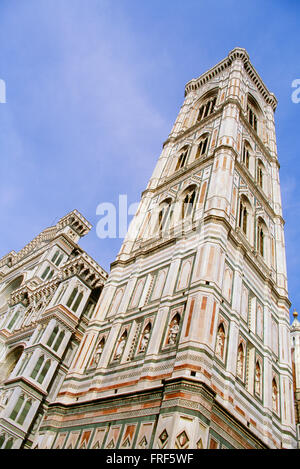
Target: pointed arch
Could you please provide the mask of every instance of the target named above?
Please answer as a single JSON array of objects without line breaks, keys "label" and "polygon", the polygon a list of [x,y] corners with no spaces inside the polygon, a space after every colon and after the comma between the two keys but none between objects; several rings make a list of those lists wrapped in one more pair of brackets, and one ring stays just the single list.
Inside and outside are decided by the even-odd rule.
[{"label": "pointed arch", "polygon": [[225,345],[225,327],[223,322],[222,320],[219,324],[217,329],[216,344],[215,352],[217,356],[223,360],[224,359]]},{"label": "pointed arch", "polygon": [[186,188],[183,193],[181,197],[181,211],[180,215],[182,220],[184,220],[187,218],[192,217],[196,198],[196,192],[197,186],[193,184]]},{"label": "pointed arch", "polygon": [[152,325],[151,321],[148,321],[148,322],[144,328],[142,334],[139,346],[138,353],[145,353],[147,349],[150,338],[151,331],[152,327]]},{"label": "pointed arch", "polygon": [[181,319],[181,315],[177,311],[173,316],[170,322],[168,330],[166,345],[174,345],[177,343],[177,339],[179,332],[179,327]]},{"label": "pointed arch", "polygon": [[238,347],[237,356],[237,375],[242,381],[244,380],[245,362],[245,347],[243,342],[240,342]]},{"label": "pointed arch", "polygon": [[176,167],[175,166],[175,171],[177,171],[185,166],[186,162],[187,162],[187,158],[189,150],[189,145],[186,145],[182,147],[178,153]]},{"label": "pointed arch", "polygon": [[200,137],[197,143],[197,150],[195,155],[195,159],[197,159],[203,156],[207,153],[208,148],[209,136],[210,136],[208,132],[204,132]]}]

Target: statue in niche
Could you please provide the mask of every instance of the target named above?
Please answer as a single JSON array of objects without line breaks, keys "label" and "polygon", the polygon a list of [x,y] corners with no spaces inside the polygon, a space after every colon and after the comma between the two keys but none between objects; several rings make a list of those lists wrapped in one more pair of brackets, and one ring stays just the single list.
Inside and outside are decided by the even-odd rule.
[{"label": "statue in niche", "polygon": [[237,375],[242,378],[243,376],[244,358],[243,348],[242,344],[240,344],[238,349],[237,366]]},{"label": "statue in niche", "polygon": [[278,394],[277,385],[275,379],[273,379],[272,386],[272,404],[273,410],[277,412],[278,410]]},{"label": "statue in niche", "polygon": [[255,393],[258,395],[262,394],[261,393],[261,372],[259,363],[257,361],[255,371]]},{"label": "statue in niche", "polygon": [[179,314],[176,314],[172,320],[170,324],[168,339],[167,343],[168,345],[172,345],[176,344],[176,341],[179,330],[179,326],[180,318]]},{"label": "statue in niche", "polygon": [[125,347],[127,338],[127,331],[124,331],[117,346],[114,358],[116,360],[120,358],[121,357]]},{"label": "statue in niche", "polygon": [[151,329],[151,325],[149,322],[148,324],[145,328],[143,333],[140,345],[139,352],[137,353],[142,353],[146,351],[149,341]]},{"label": "statue in niche", "polygon": [[95,353],[95,360],[94,358],[95,364],[98,364],[100,360],[104,347],[105,343],[105,339],[103,338],[102,338],[97,347]]},{"label": "statue in niche", "polygon": [[222,358],[223,358],[224,352],[225,336],[225,332],[223,324],[221,323],[218,329],[216,343],[216,354]]}]

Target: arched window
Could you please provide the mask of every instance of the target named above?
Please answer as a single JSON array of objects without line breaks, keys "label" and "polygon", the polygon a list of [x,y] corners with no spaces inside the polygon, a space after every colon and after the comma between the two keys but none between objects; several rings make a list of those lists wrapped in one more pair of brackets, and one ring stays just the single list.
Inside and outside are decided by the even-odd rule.
[{"label": "arched window", "polygon": [[194,204],[196,196],[196,189],[193,185],[192,187],[188,188],[184,193],[182,204],[181,213],[181,217],[183,220],[192,215],[193,209]]},{"label": "arched window", "polygon": [[42,275],[41,276],[42,279],[45,279],[48,274],[50,270],[50,266],[47,266]]},{"label": "arched window", "polygon": [[61,344],[63,339],[64,339],[65,334],[66,333],[62,330],[59,335],[53,347],[53,350],[56,351],[58,350]]},{"label": "arched window", "polygon": [[188,153],[188,146],[184,146],[180,151],[180,154],[178,158],[177,164],[175,170],[176,171],[184,167],[185,165]]},{"label": "arched window", "polygon": [[35,379],[45,359],[43,355],[41,356],[40,356],[32,372],[30,377],[34,379]]},{"label": "arched window", "polygon": [[258,186],[262,188],[263,190],[264,180],[264,166],[260,159],[259,161],[258,159],[257,168],[257,182]]},{"label": "arched window", "polygon": [[249,169],[250,161],[250,145],[246,142],[245,141],[243,145],[242,156],[242,163],[247,167],[245,168]]},{"label": "arched window", "polygon": [[47,342],[47,346],[51,347],[54,341],[54,340],[57,335],[59,331],[59,330],[58,326],[55,326]]},{"label": "arched window", "polygon": [[172,223],[173,213],[171,203],[171,199],[167,199],[161,203],[159,207],[158,222],[158,231],[160,234],[165,231],[169,229]]},{"label": "arched window", "polygon": [[58,250],[57,250],[51,260],[51,262],[55,264],[56,266],[60,266],[59,265],[61,262],[63,258],[63,253],[62,253]]},{"label": "arched window", "polygon": [[195,157],[195,159],[205,155],[207,151],[208,147],[208,141],[209,135],[207,134],[203,134],[205,135],[202,135],[199,141],[197,151]]},{"label": "arched window", "polygon": [[24,406],[23,407],[21,412],[18,417],[17,422],[18,423],[21,425],[23,424],[25,419],[27,416],[32,404],[32,401],[29,399],[27,399]]},{"label": "arched window", "polygon": [[14,421],[16,418],[20,410],[23,405],[25,399],[23,393],[18,399],[15,406],[10,415],[9,418]]},{"label": "arched window", "polygon": [[59,266],[63,258],[63,254],[61,254],[58,259],[56,263],[56,266]]},{"label": "arched window", "polygon": [[53,269],[52,269],[47,277],[47,280],[49,280],[53,277],[54,271]]},{"label": "arched window", "polygon": [[37,382],[40,384],[42,384],[49,369],[51,364],[51,360],[49,358],[44,365],[38,377]]},{"label": "arched window", "polygon": [[258,219],[257,228],[257,250],[260,255],[264,258],[266,258],[266,239],[265,241],[266,235],[266,226],[262,219],[260,218]]},{"label": "arched window", "polygon": [[78,287],[74,288],[71,294],[67,303],[67,307],[70,307],[72,304],[78,292],[78,288],[76,288]]},{"label": "arched window", "polygon": [[240,197],[239,210],[238,221],[238,225],[241,230],[248,239],[248,240],[251,244],[253,241],[253,210],[250,202],[248,198],[243,194],[242,193]]},{"label": "arched window", "polygon": [[212,96],[203,103],[200,107],[198,112],[197,121],[199,122],[213,113],[214,111],[217,99],[217,96]]},{"label": "arched window", "polygon": [[253,108],[248,104],[247,107],[247,115],[248,121],[252,128],[256,131],[257,131],[257,117],[256,113],[255,113]]},{"label": "arched window", "polygon": [[81,292],[80,292],[76,299],[76,300],[72,308],[73,311],[76,312],[81,302],[83,297],[83,293]]},{"label": "arched window", "polygon": [[248,213],[246,205],[243,202],[243,200],[240,201],[239,220],[239,227],[240,227],[246,236],[247,233],[247,229]]},{"label": "arched window", "polygon": [[51,260],[51,262],[55,263],[55,261],[58,257],[59,255],[59,251],[57,250]]}]

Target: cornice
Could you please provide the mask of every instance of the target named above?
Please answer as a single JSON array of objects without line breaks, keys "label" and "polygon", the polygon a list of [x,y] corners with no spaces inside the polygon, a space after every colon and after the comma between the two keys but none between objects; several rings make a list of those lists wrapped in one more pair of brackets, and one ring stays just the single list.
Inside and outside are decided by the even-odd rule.
[{"label": "cornice", "polygon": [[277,100],[274,94],[270,92],[251,63],[247,51],[242,48],[236,48],[229,52],[228,56],[209,70],[196,79],[193,79],[188,82],[185,87],[185,96],[187,96],[190,92],[195,91],[219,75],[225,70],[229,68],[234,61],[238,60],[243,62],[244,69],[257,88],[260,94],[266,103],[272,107],[273,111],[276,111]]}]

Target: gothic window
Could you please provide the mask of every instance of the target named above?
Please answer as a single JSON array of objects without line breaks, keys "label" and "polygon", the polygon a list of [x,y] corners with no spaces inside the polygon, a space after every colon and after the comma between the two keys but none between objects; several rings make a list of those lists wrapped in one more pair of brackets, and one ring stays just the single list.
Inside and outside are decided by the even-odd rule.
[{"label": "gothic window", "polygon": [[36,364],[32,372],[30,377],[34,379],[35,379],[45,359],[44,355],[40,356],[36,363]]},{"label": "gothic window", "polygon": [[243,194],[242,194],[240,199],[239,208],[239,212],[238,225],[241,230],[251,243],[252,236],[253,218],[253,212],[252,207],[248,198]]},{"label": "gothic window", "polygon": [[27,416],[30,409],[32,405],[32,401],[29,399],[27,399],[21,411],[18,416],[17,421],[17,423],[21,425],[23,424],[25,419]]},{"label": "gothic window", "polygon": [[198,113],[197,120],[197,122],[199,122],[213,113],[214,111],[217,99],[217,97],[215,96],[213,96],[200,106]]},{"label": "gothic window", "polygon": [[62,330],[61,330],[57,339],[53,347],[53,350],[56,351],[58,350],[64,338],[65,334],[66,333]]},{"label": "gothic window", "polygon": [[195,157],[195,159],[205,155],[207,151],[208,147],[208,140],[209,136],[208,134],[204,134],[200,139]]},{"label": "gothic window", "polygon": [[260,159],[259,161],[258,159],[257,168],[257,182],[258,186],[262,188],[263,190],[264,173],[264,166]]},{"label": "gothic window", "polygon": [[245,358],[244,347],[242,343],[240,343],[238,347],[237,360],[237,376],[242,380],[244,380],[244,374],[245,362]]},{"label": "gothic window", "polygon": [[176,313],[172,319],[169,326],[169,330],[168,331],[166,344],[169,345],[175,345],[177,341],[177,337],[179,332],[179,326],[181,317],[179,313]]},{"label": "gothic window", "polygon": [[72,292],[67,303],[67,307],[71,308],[74,312],[76,312],[82,300],[83,296],[83,292],[79,291],[78,287],[75,287]]},{"label": "gothic window", "polygon": [[140,343],[138,353],[142,353],[146,352],[148,345],[150,337],[151,331],[151,323],[149,322],[144,329],[144,331],[143,331]]},{"label": "gothic window", "polygon": [[72,308],[73,311],[76,312],[81,302],[83,297],[83,293],[81,291],[77,297],[75,302]]},{"label": "gothic window", "polygon": [[257,224],[257,250],[260,255],[264,258],[266,258],[266,237],[267,229],[265,224],[261,217],[260,219],[259,217]]},{"label": "gothic window", "polygon": [[223,360],[224,359],[225,345],[225,330],[223,322],[221,322],[218,327],[216,341],[216,346],[215,351],[216,355],[222,359]]},{"label": "gothic window", "polygon": [[119,340],[117,345],[114,357],[114,360],[118,360],[120,359],[122,355],[127,341],[127,337],[128,335],[127,330],[125,330]]},{"label": "gothic window", "polygon": [[32,404],[32,402],[30,398],[25,398],[24,394],[21,394],[18,399],[14,408],[9,417],[11,420],[15,421],[19,424],[21,425],[25,422],[24,421],[27,416]]},{"label": "gothic window", "polygon": [[55,264],[57,266],[59,266],[63,258],[63,255],[58,249],[53,256],[51,260],[51,262]]},{"label": "gothic window", "polygon": [[51,347],[59,331],[59,330],[58,326],[55,326],[47,342],[47,346]]},{"label": "gothic window", "polygon": [[245,168],[249,169],[250,157],[250,151],[249,144],[248,144],[245,142],[243,146],[242,161],[242,163],[247,167]]},{"label": "gothic window", "polygon": [[40,384],[42,384],[46,376],[51,364],[51,360],[49,358],[45,363],[37,379],[37,382]]},{"label": "gothic window", "polygon": [[44,280],[48,274],[50,270],[50,266],[47,266],[44,271],[42,275],[41,276],[42,279]]},{"label": "gothic window", "polygon": [[76,288],[78,287],[74,288],[69,298],[67,303],[67,307],[70,307],[72,304],[78,292],[78,288]]},{"label": "gothic window", "polygon": [[240,201],[239,218],[239,227],[240,227],[246,236],[247,233],[247,229],[248,213],[246,205],[243,202],[243,200]]},{"label": "gothic window", "polygon": [[160,234],[165,231],[168,230],[172,222],[172,217],[173,213],[171,209],[171,199],[167,199],[161,203],[159,207],[158,222],[158,231]]},{"label": "gothic window", "polygon": [[186,163],[188,152],[188,146],[186,146],[181,149],[180,154],[178,158],[177,163],[175,170],[176,171],[184,167]]},{"label": "gothic window", "polygon": [[185,190],[184,196],[182,201],[181,214],[181,218],[184,220],[192,215],[195,200],[196,196],[196,188],[193,186]]},{"label": "gothic window", "polygon": [[23,406],[24,400],[25,399],[23,393],[18,399],[13,410],[12,411],[9,417],[10,419],[14,421],[19,413],[22,406]]},{"label": "gothic window", "polygon": [[248,104],[247,107],[247,115],[248,121],[251,127],[257,132],[257,117],[256,113],[255,113],[253,108]]},{"label": "gothic window", "polygon": [[55,262],[59,255],[59,250],[57,250],[53,256],[51,260],[51,262],[55,263]]}]

